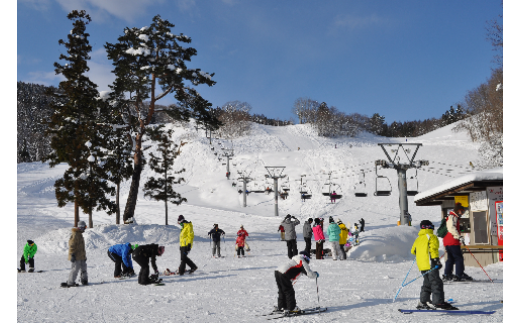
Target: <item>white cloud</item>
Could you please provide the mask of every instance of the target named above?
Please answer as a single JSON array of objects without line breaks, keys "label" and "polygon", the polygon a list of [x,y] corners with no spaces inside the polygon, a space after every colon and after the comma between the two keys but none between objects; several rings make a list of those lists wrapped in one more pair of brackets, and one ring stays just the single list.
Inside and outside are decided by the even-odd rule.
[{"label": "white cloud", "polygon": [[184,12],[191,10],[192,8],[196,6],[195,0],[177,0],[177,5],[180,10]]},{"label": "white cloud", "polygon": [[66,79],[61,75],[56,75],[54,71],[50,72],[41,71],[37,71],[35,72],[29,72],[28,75],[28,79],[26,80],[20,80],[25,82],[32,83],[40,84],[48,86],[52,85],[57,86],[57,84],[61,81]]},{"label": "white cloud", "polygon": [[361,17],[350,15],[339,15],[334,18],[333,25],[334,27],[341,28],[345,27],[350,30],[362,28],[375,25],[384,24],[388,22],[387,18],[382,18],[375,14],[371,14],[373,15]]},{"label": "white cloud", "polygon": [[18,0],[19,3],[22,3],[36,10],[41,11],[46,11],[50,6],[50,0]]},{"label": "white cloud", "polygon": [[[85,0],[56,0],[62,7],[66,11],[70,11],[76,9],[84,9],[90,12],[97,10],[100,13],[109,14],[115,16],[128,22],[133,22],[136,17],[146,13],[146,8],[154,4],[163,2],[163,0]],[[23,0],[27,2],[31,0]]]}]

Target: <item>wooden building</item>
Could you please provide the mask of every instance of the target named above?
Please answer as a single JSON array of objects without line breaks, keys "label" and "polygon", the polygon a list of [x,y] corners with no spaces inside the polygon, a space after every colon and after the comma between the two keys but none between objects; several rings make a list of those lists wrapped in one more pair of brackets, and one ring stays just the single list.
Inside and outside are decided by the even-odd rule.
[{"label": "wooden building", "polygon": [[466,210],[460,220],[461,232],[464,237],[466,246],[462,246],[465,266],[479,266],[471,254],[475,257],[482,266],[496,262],[503,261],[503,168],[467,174],[421,193],[415,196],[414,201],[417,206],[424,206],[439,205],[441,208],[440,221],[455,207],[455,203],[460,203]]}]

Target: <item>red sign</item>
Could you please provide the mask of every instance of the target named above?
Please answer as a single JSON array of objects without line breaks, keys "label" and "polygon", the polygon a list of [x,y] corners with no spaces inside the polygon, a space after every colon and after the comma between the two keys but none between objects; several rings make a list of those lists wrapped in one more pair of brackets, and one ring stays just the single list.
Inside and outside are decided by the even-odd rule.
[{"label": "red sign", "polygon": [[[496,217],[497,228],[498,244],[499,246],[503,246],[503,201],[496,201],[495,203]],[[499,261],[503,262],[503,250],[499,250]]]}]

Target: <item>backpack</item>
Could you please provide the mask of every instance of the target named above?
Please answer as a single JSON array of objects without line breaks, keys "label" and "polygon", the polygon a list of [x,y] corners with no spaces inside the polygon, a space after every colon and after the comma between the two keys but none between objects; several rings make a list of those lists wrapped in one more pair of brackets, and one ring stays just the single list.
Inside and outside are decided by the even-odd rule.
[{"label": "backpack", "polygon": [[436,232],[438,237],[443,238],[447,235],[448,231],[446,224],[446,218],[443,218],[439,227]]}]

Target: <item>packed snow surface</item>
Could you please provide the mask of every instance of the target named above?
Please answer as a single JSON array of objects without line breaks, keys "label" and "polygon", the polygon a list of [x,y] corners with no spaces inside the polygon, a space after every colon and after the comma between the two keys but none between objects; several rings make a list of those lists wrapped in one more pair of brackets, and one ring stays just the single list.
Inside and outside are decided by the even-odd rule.
[{"label": "packed snow surface", "polygon": [[[421,278],[402,290],[396,302],[392,301],[413,261],[410,249],[419,230],[418,222],[429,218],[437,227],[440,222],[439,206],[416,207],[410,197],[408,201],[413,227],[398,227],[399,209],[396,171],[386,169],[377,172],[389,178],[376,183],[379,190],[392,190],[391,196],[377,197],[373,195],[375,187],[374,160],[386,158],[378,143],[405,143],[405,138],[382,138],[364,132],[354,138],[322,138],[306,125],[276,127],[253,124],[249,134],[233,140],[213,139],[213,144],[191,125],[167,125],[175,130],[173,141],[178,144],[185,141],[175,165],[186,170],[182,175],[186,181],[175,189],[189,200],[179,206],[169,205],[169,225],[165,226],[164,204],[144,197],[142,187],[152,172],[147,166],[143,172],[135,215],[138,225],[115,225],[115,218],[100,212],[94,213],[94,228],[85,231],[89,285],[66,289],[60,288],[60,283],[67,281],[71,263],[67,260],[69,232],[73,224],[73,205],[58,208],[54,195],[54,182],[63,175],[67,165],[62,164],[53,168],[41,163],[25,163],[17,165],[17,255],[12,261],[18,263],[27,239],[33,239],[38,246],[35,268],[43,273],[17,274],[17,322],[262,322],[266,319],[256,316],[270,311],[277,302],[277,289],[274,277],[274,269],[288,260],[286,246],[277,231],[283,216],[291,213],[303,222],[297,228],[299,251],[304,249],[302,230],[304,221],[310,217],[324,217],[326,231],[329,215],[351,226],[362,218],[366,221],[366,231],[360,234],[360,244],[350,250],[346,261],[334,261],[329,257],[323,260],[311,260],[310,267],[321,275],[317,281],[301,276],[295,285],[297,303],[300,308],[319,306],[329,308],[325,313],[279,320],[289,322],[496,322],[503,321],[503,265],[499,263],[484,267],[495,283],[491,284],[480,267],[466,267],[466,272],[479,282],[444,285],[446,299],[452,298],[461,310],[498,311],[492,315],[459,316],[433,313],[403,315],[396,310],[416,308],[422,282]],[[163,277],[166,286],[140,286],[135,278],[119,280],[113,278],[114,263],[107,256],[107,247],[119,243],[157,243],[165,246],[165,254],[156,260],[160,271],[177,269],[180,261],[178,214],[193,222],[196,237],[190,257],[199,268],[193,275]],[[422,143],[415,159],[430,160],[430,165],[416,172],[408,171],[408,188],[425,192],[471,172],[468,162],[477,160],[477,148],[464,133],[453,133],[452,125],[417,138],[407,138],[408,143]],[[265,178],[265,166],[286,166],[278,189],[289,189],[287,199],[278,201],[280,217],[274,217],[274,196],[264,192],[267,187],[273,188],[273,181]],[[207,233],[216,222],[227,234],[221,243],[223,259],[212,259]],[[251,248],[244,259],[234,256],[234,239],[241,223],[250,234],[247,241]],[[237,192],[243,185],[237,181],[237,170],[254,179],[248,185],[247,207],[243,207],[243,196]],[[226,180],[225,158],[219,159],[222,148],[234,148],[230,179]],[[329,183],[342,198],[333,204],[323,193],[329,193]],[[122,184],[121,208],[123,210],[130,185],[129,181]],[[420,274],[415,264],[407,279],[411,280]],[[299,190],[307,191],[311,198],[301,201]],[[355,197],[354,192],[368,192],[368,197]],[[157,151],[153,145],[146,153]],[[134,263],[136,273],[141,268]]]}]

